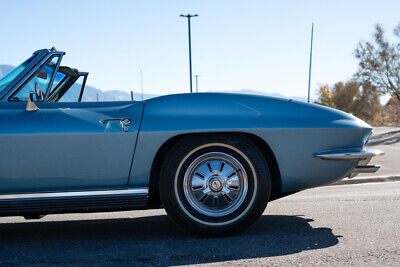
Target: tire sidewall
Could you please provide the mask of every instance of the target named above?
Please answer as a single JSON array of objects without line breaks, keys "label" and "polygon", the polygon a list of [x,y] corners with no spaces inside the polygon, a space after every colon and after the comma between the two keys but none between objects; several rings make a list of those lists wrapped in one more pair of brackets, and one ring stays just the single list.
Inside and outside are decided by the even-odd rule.
[{"label": "tire sidewall", "polygon": [[[253,222],[261,215],[265,208],[270,195],[271,181],[268,166],[258,148],[251,142],[244,138],[205,137],[194,139],[184,139],[171,150],[162,168],[162,173],[160,181],[160,197],[168,214],[173,218],[176,223],[187,230],[197,233],[215,234],[236,232],[244,228]],[[209,152],[222,152],[231,156],[240,162],[246,172],[248,183],[248,189],[245,198],[238,208],[231,213],[226,215],[217,217],[204,215],[193,208],[189,203],[183,191],[183,181],[186,170],[193,160],[202,155]]]},{"label": "tire sidewall", "polygon": [[[174,179],[174,189],[175,197],[180,207],[186,215],[191,219],[199,223],[211,226],[223,226],[234,222],[242,217],[252,205],[255,199],[257,187],[257,177],[252,174],[256,172],[255,171],[249,159],[239,150],[227,144],[221,143],[208,143],[198,147],[189,152],[181,161],[176,171]],[[193,208],[189,203],[184,193],[183,188],[184,187],[183,183],[184,175],[188,166],[197,158],[197,157],[209,152],[223,152],[233,157],[240,162],[245,169],[248,181],[248,189],[245,197],[243,201],[237,209],[228,215],[216,217],[208,216],[200,213]]]}]

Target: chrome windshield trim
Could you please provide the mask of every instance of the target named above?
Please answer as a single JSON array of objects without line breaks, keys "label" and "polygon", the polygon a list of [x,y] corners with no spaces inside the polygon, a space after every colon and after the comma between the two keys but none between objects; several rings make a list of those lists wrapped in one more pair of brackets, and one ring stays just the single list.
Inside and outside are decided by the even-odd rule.
[{"label": "chrome windshield trim", "polygon": [[130,189],[112,190],[90,191],[79,191],[59,192],[37,193],[32,193],[10,194],[4,194],[0,195],[0,200],[8,199],[6,200],[15,199],[26,199],[49,198],[57,198],[70,197],[74,197],[81,196],[79,197],[92,196],[101,196],[124,195],[144,195],[148,194],[148,188],[132,188]]},{"label": "chrome windshield trim", "polygon": [[[1,102],[8,102],[8,100],[5,96],[11,92],[9,91],[15,91],[13,90],[12,90],[15,86],[17,84],[29,73],[34,69],[36,69],[37,65],[41,62],[46,55],[41,53],[35,55],[35,51],[33,54],[35,57],[25,68],[20,74],[16,76],[14,80],[9,83],[4,89],[0,91],[0,98]],[[18,67],[25,62],[24,60],[24,62],[17,66]]]},{"label": "chrome windshield trim", "polygon": [[315,156],[322,159],[331,160],[339,160],[356,161],[367,160],[365,159],[371,158],[375,156],[379,156],[385,154],[383,151],[379,150],[369,150],[355,151],[343,150],[341,151],[333,151],[323,152],[315,154]]},{"label": "chrome windshield trim", "polygon": [[[21,77],[18,81],[8,88],[7,92],[4,93],[1,97],[1,102],[12,102],[14,101],[9,101],[10,96],[12,95],[22,87],[28,80],[32,78],[35,73],[45,65],[48,61],[50,59],[54,56],[58,56],[60,57],[57,63],[56,70],[55,68],[55,73],[53,74],[52,79],[55,78],[59,66],[65,53],[60,51],[50,50],[49,50],[47,54],[44,54],[42,58],[41,58],[36,62],[35,60],[35,64],[26,72]],[[53,84],[49,84],[48,88],[45,89],[47,90],[51,90],[51,85]]]}]

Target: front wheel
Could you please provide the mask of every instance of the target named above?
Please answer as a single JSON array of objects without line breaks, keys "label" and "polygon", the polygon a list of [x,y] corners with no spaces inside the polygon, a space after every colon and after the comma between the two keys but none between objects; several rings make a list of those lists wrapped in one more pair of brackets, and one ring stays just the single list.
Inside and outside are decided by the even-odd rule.
[{"label": "front wheel", "polygon": [[160,198],[168,214],[181,227],[193,233],[205,235],[227,235],[236,233],[246,228],[254,222],[264,211],[270,195],[271,181],[268,166],[258,148],[249,140],[240,136],[221,137],[197,136],[195,137],[186,137],[172,148],[168,154],[161,170],[160,185]]}]

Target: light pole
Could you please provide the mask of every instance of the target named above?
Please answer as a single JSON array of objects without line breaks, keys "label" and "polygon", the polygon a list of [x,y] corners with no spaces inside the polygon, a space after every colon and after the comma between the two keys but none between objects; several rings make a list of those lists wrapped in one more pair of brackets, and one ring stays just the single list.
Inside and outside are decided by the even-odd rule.
[{"label": "light pole", "polygon": [[197,14],[191,15],[192,14],[188,14],[186,15],[180,15],[180,17],[186,17],[188,20],[188,31],[189,49],[189,64],[190,82],[190,93],[192,93],[192,68],[191,51],[191,29],[190,22],[192,17],[196,17],[198,16]]},{"label": "light pole", "polygon": [[143,100],[143,74],[141,68],[140,70],[140,74],[139,72],[140,76],[140,83],[141,97],[142,102]]},{"label": "light pole", "polygon": [[310,56],[309,69],[309,73],[308,90],[308,95],[307,102],[310,103],[310,92],[311,76],[311,72],[312,60],[312,56],[313,40],[313,33],[314,23],[312,23],[311,35],[311,39]]},{"label": "light pole", "polygon": [[193,76],[195,76],[196,88],[196,93],[198,93],[198,76],[200,75],[197,74],[195,75]]}]

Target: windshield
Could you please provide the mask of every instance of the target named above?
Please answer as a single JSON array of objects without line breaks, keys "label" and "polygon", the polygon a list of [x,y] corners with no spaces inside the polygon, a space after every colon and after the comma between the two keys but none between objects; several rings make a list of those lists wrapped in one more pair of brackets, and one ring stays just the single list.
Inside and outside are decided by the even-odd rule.
[{"label": "windshield", "polygon": [[17,67],[13,69],[13,70],[0,80],[0,92],[6,88],[11,82],[13,82],[16,77],[24,71],[29,64],[30,63],[31,63],[36,56],[35,54],[28,59]]}]

